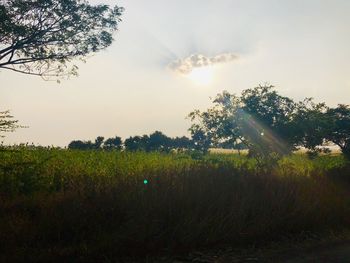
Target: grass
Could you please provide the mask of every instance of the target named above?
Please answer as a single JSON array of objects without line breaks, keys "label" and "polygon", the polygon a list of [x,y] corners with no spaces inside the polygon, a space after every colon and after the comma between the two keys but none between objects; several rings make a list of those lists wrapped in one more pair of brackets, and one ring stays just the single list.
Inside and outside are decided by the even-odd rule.
[{"label": "grass", "polygon": [[321,156],[311,161],[301,154],[284,157],[271,169],[261,169],[254,160],[245,156],[213,154],[195,158],[185,154],[136,153],[93,151],[76,151],[39,148],[12,148],[0,152],[0,261],[21,260],[25,259],[46,261],[55,259],[59,261],[73,257],[98,261],[108,261],[123,256],[155,254],[167,250],[178,251],[223,244],[242,245],[264,243],[307,231],[313,232],[345,229],[350,226],[349,167],[342,156]]}]

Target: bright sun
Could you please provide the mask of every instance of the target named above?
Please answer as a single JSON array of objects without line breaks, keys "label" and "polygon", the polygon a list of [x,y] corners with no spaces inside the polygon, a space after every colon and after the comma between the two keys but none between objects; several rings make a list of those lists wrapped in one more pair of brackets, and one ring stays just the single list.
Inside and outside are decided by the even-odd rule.
[{"label": "bright sun", "polygon": [[213,78],[213,68],[209,66],[205,67],[195,68],[188,74],[188,78],[198,85],[209,85],[211,82]]}]

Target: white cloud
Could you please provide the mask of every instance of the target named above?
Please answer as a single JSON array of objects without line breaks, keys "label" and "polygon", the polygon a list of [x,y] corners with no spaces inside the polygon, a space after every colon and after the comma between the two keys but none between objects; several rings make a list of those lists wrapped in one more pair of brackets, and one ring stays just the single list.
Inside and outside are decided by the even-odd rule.
[{"label": "white cloud", "polygon": [[180,59],[177,60],[169,64],[168,67],[172,70],[181,74],[188,74],[195,68],[203,67],[218,64],[230,62],[234,60],[238,59],[238,56],[232,53],[223,53],[212,57],[208,57],[201,54],[193,54],[186,58]]}]

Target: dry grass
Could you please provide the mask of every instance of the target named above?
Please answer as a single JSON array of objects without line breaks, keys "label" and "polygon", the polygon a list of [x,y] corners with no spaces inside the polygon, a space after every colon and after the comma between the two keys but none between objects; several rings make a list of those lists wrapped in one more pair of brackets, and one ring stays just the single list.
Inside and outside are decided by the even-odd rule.
[{"label": "dry grass", "polygon": [[[282,159],[275,168],[269,171],[257,169],[254,161],[243,156],[223,155],[204,156],[201,160],[193,160],[190,156],[177,154],[169,155],[137,153],[97,152],[87,152],[56,150],[31,150],[22,149],[12,152],[3,152],[1,160],[2,170],[0,177],[1,200],[0,207],[0,246],[2,254],[0,260],[22,259],[28,257],[37,260],[67,259],[73,256],[93,260],[112,260],[122,255],[142,255],[159,252],[166,249],[179,250],[223,244],[243,245],[269,241],[306,231],[347,228],[350,223],[350,203],[347,174],[349,170],[340,156],[329,157],[324,156],[312,161],[297,155]],[[146,178],[149,184],[143,184]]]}]

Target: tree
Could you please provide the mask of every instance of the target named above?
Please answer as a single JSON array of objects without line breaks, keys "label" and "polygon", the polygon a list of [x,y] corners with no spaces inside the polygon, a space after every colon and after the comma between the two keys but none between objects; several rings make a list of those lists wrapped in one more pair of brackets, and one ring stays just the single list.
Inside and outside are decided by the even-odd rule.
[{"label": "tree", "polygon": [[202,124],[193,124],[190,128],[189,130],[191,134],[191,139],[193,143],[193,148],[198,151],[200,151],[204,153],[206,153],[211,146],[213,146],[211,134],[208,132],[206,130],[203,126],[202,128]]},{"label": "tree", "polygon": [[260,85],[252,89],[243,90],[241,98],[242,104],[242,112],[245,116],[242,126],[244,133],[244,135],[252,145],[253,149],[261,154],[266,155],[272,152],[282,155],[290,153],[295,147],[297,143],[294,139],[291,129],[296,110],[296,103],[290,98],[279,95],[272,85]]},{"label": "tree", "polygon": [[106,139],[103,145],[103,149],[109,150],[113,150],[113,149],[117,150],[121,150],[122,148],[122,142],[121,137],[115,136],[117,137],[112,138],[108,138],[107,141]]},{"label": "tree", "polygon": [[94,53],[109,46],[113,40],[113,32],[117,30],[123,8],[117,6],[111,7],[104,5],[91,6],[86,0],[0,0],[0,69],[6,69],[21,73],[40,76],[44,78],[68,76],[72,74],[77,74],[77,66],[68,66],[74,58],[84,58],[89,54]]},{"label": "tree", "polygon": [[203,112],[196,110],[189,114],[189,118],[193,123],[189,130],[196,150],[200,150],[205,152],[211,147],[216,147],[221,144],[225,143],[233,145],[238,141],[243,141],[244,139],[242,132],[240,128],[239,119],[241,116],[239,112],[241,108],[240,98],[225,91],[217,95],[213,101],[214,106]]},{"label": "tree", "polygon": [[14,120],[12,115],[9,114],[11,113],[7,110],[8,111],[1,111],[0,113],[0,137],[4,137],[4,135],[1,135],[1,133],[8,132],[12,132],[16,129],[18,128],[22,128],[23,126],[18,125],[18,120]]},{"label": "tree", "polygon": [[321,145],[325,142],[325,138],[328,130],[330,129],[331,121],[329,117],[326,113],[328,109],[325,103],[315,103],[311,98],[307,98],[297,104],[297,110],[294,117],[290,130],[292,132],[294,141],[298,142],[299,145],[311,150],[311,152],[316,153],[318,152],[317,146]]},{"label": "tree", "polygon": [[98,136],[95,140],[94,145],[93,143],[93,148],[96,149],[101,149],[101,147],[104,141],[104,137],[102,136]]},{"label": "tree", "polygon": [[186,137],[187,136],[181,136],[183,137],[178,137],[172,138],[170,144],[172,149],[182,150],[187,149],[191,149],[193,148],[193,144],[192,140]]},{"label": "tree", "polygon": [[171,138],[170,138],[159,131],[155,131],[154,133],[150,134],[146,148],[147,151],[163,151],[167,152],[170,150],[171,144]]},{"label": "tree", "polygon": [[189,115],[193,123],[190,129],[194,142],[204,150],[210,147],[215,147],[219,145],[231,145],[233,148],[244,145],[248,148],[251,155],[265,157],[271,153],[284,154],[289,153],[296,144],[291,138],[290,128],[295,111],[295,104],[291,99],[282,96],[273,90],[273,86],[259,86],[257,87],[243,91],[240,97],[225,91],[213,100],[214,106],[203,112],[196,110]]},{"label": "tree", "polygon": [[69,149],[80,150],[91,150],[95,148],[94,143],[93,143],[90,141],[73,140],[73,141],[69,143],[68,147]]},{"label": "tree", "polygon": [[343,105],[341,104],[337,107],[328,109],[327,114],[329,122],[330,120],[331,125],[327,132],[326,137],[327,140],[332,142],[339,146],[343,154],[348,158],[350,158],[350,107],[347,105]]},{"label": "tree", "polygon": [[140,136],[136,136],[127,138],[124,142],[125,149],[129,151],[146,151],[149,138],[147,135],[143,135],[142,137]]}]

